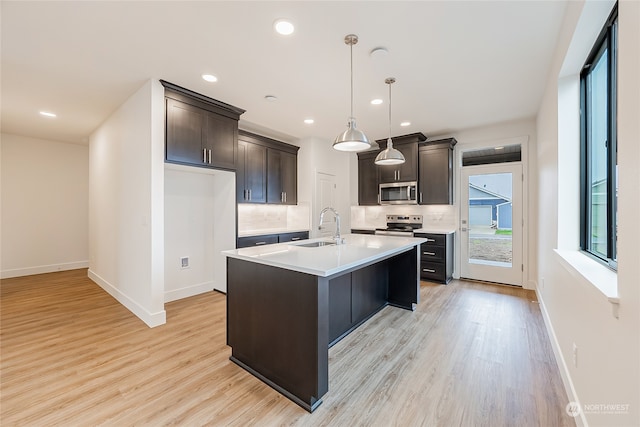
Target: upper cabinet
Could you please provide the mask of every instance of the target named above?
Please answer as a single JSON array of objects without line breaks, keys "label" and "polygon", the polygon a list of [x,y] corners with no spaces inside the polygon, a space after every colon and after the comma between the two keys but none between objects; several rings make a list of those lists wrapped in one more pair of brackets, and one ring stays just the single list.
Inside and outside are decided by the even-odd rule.
[{"label": "upper cabinet", "polygon": [[[405,182],[418,180],[418,143],[426,140],[426,136],[421,133],[416,133],[392,138],[394,147],[404,155],[406,161],[402,164],[396,165],[378,166],[379,170],[379,183]],[[387,148],[387,139],[375,141],[380,145],[381,150]]]},{"label": "upper cabinet", "polygon": [[202,167],[235,170],[237,166],[238,156],[238,120],[244,110],[191,91],[168,82],[161,80],[165,90],[166,112],[166,162],[176,163]]},{"label": "upper cabinet", "polygon": [[237,203],[260,203],[297,205],[297,155],[298,147],[248,132],[240,131],[239,136],[239,149],[238,166],[236,175]]},{"label": "upper cabinet", "polygon": [[293,205],[297,204],[297,154],[276,148],[268,148],[267,153],[267,202],[271,204],[284,204]]},{"label": "upper cabinet", "polygon": [[379,205],[379,199],[378,195],[379,191],[378,171],[379,167],[373,162],[379,151],[370,151],[357,153],[358,159],[358,204],[362,206],[369,205]]},{"label": "upper cabinet", "polygon": [[418,187],[419,195],[418,199],[419,203],[424,205],[437,204],[453,204],[453,148],[457,142],[454,138],[437,140],[421,143],[419,149],[419,176]]},{"label": "upper cabinet", "polygon": [[237,201],[241,203],[266,203],[267,185],[267,148],[260,144],[255,143],[253,139],[247,135],[240,133],[238,144],[238,161],[236,173],[236,181]]}]

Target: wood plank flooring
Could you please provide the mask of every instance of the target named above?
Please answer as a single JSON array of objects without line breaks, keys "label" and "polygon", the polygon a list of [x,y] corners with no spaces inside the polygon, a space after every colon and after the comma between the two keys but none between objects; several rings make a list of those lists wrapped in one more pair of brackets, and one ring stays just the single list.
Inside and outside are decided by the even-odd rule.
[{"label": "wood plank flooring", "polygon": [[322,405],[311,415],[228,360],[230,348],[226,346],[225,295],[213,292],[166,304],[167,324],[152,330],[87,278],[86,269],[3,280],[1,284],[1,368],[0,425],[5,426],[150,426],[169,425],[192,426],[281,426],[567,426],[576,424],[565,412],[567,401],[534,292],[515,288],[456,281],[446,286],[422,282],[420,304],[414,313],[388,306],[329,351],[329,390]]}]

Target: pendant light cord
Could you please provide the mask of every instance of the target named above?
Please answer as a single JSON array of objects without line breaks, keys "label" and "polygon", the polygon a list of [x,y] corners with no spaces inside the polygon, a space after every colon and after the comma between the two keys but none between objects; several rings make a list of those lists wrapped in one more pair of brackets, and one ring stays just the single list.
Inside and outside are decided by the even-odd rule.
[{"label": "pendant light cord", "polygon": [[353,114],[353,103],[354,105],[353,98],[353,48],[353,43],[351,43],[350,46],[350,56],[351,86],[351,110],[350,119],[353,119],[354,115]]},{"label": "pendant light cord", "polygon": [[391,107],[391,83],[389,83],[389,141],[391,141],[391,134],[392,136],[391,129]]}]

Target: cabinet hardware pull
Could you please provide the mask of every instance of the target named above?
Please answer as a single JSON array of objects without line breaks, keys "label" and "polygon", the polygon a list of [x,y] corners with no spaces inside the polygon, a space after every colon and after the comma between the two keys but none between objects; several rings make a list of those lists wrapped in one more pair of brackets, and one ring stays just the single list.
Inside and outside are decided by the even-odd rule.
[{"label": "cabinet hardware pull", "polygon": [[433,256],[437,255],[433,252],[423,252],[423,255],[428,255]]},{"label": "cabinet hardware pull", "polygon": [[401,178],[400,174],[400,170],[397,171],[398,176],[398,180],[399,182]]},{"label": "cabinet hardware pull", "polygon": [[204,149],[203,150],[203,163],[206,163],[206,151],[208,150]]},{"label": "cabinet hardware pull", "polygon": [[252,197],[251,191],[253,190],[249,189],[248,190],[248,200],[251,201]]},{"label": "cabinet hardware pull", "polygon": [[284,192],[281,192],[281,202],[284,203]]},{"label": "cabinet hardware pull", "polygon": [[421,193],[420,191],[420,195],[419,198],[420,196],[419,202],[422,203],[423,199],[422,191]]},{"label": "cabinet hardware pull", "polygon": [[211,149],[209,149],[208,152],[208,164],[211,164]]},{"label": "cabinet hardware pull", "polygon": [[255,243],[256,247],[258,245],[264,245],[268,243],[266,241],[262,241],[261,242],[257,242]]},{"label": "cabinet hardware pull", "polygon": [[426,238],[425,236],[426,241],[429,242],[435,242],[435,239]]},{"label": "cabinet hardware pull", "polygon": [[243,200],[247,200],[247,191],[245,188],[243,191]]},{"label": "cabinet hardware pull", "polygon": [[427,269],[425,268],[421,270],[425,271],[423,272],[435,273],[436,271],[431,269]]},{"label": "cabinet hardware pull", "polygon": [[292,236],[291,241],[296,241],[302,239],[299,237],[293,237]]},{"label": "cabinet hardware pull", "polygon": [[287,194],[288,193],[284,192],[284,201],[286,204],[287,200]]}]

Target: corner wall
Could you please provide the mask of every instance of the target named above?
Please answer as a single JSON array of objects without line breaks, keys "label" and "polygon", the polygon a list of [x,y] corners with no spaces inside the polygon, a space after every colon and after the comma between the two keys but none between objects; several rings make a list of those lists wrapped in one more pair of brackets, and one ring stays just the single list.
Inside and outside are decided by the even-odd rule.
[{"label": "corner wall", "polygon": [[1,145],[2,157],[0,181],[2,185],[1,238],[0,279],[88,267],[89,252],[88,247],[88,160],[89,150],[87,146],[7,134],[2,134]]},{"label": "corner wall", "polygon": [[111,115],[90,137],[89,166],[89,250],[90,254],[89,277],[97,283],[149,326],[155,326],[165,323],[164,296],[164,90],[158,81],[150,80]]},{"label": "corner wall", "polygon": [[[559,100],[565,99],[564,86],[568,80],[576,80],[586,57],[608,15],[613,2],[569,1],[544,97],[537,119],[538,147],[537,151],[539,199],[538,204],[539,229],[538,264],[540,280],[537,292],[569,398],[582,406],[576,420],[579,425],[602,426],[623,426],[640,425],[640,299],[638,243],[640,236],[637,213],[640,209],[640,120],[640,29],[640,2],[623,0],[619,2],[618,122],[619,197],[618,214],[618,263],[617,284],[619,307],[616,318],[616,308],[602,292],[581,276],[584,272],[569,267],[555,251],[559,244],[578,246],[573,232],[566,236],[564,232],[568,225],[574,226],[579,219],[566,200],[566,181],[576,168],[567,162],[578,162],[575,122]],[[579,100],[573,94],[575,109]],[[612,410],[605,405],[619,405]],[[574,344],[577,356],[574,364]]]}]

